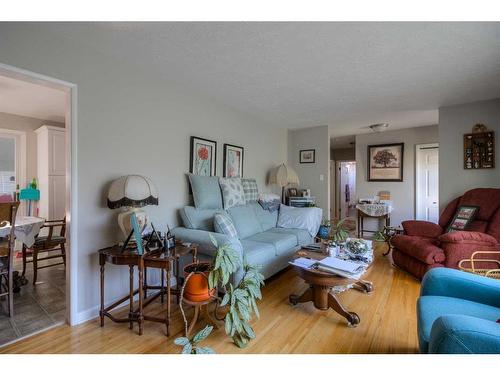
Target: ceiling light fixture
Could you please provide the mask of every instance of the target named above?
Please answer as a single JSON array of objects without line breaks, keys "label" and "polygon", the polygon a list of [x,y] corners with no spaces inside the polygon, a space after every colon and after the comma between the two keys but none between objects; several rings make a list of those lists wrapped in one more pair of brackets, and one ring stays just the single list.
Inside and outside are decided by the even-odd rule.
[{"label": "ceiling light fixture", "polygon": [[387,123],[376,123],[378,124],[373,124],[368,127],[374,132],[380,132],[384,130],[389,127],[389,124]]}]

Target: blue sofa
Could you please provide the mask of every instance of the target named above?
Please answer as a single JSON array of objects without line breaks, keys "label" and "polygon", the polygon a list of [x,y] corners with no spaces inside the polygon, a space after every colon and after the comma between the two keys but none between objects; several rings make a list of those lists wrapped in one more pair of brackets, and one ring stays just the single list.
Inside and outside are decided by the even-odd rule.
[{"label": "blue sofa", "polygon": [[496,321],[500,320],[500,281],[448,268],[436,268],[427,272],[422,281],[421,294],[417,306],[419,348],[421,353],[500,353],[500,323]]},{"label": "blue sofa", "polygon": [[[216,250],[210,240],[209,233],[213,234],[219,244],[228,243],[240,254],[242,260],[244,256],[249,264],[262,266],[261,272],[266,279],[286,267],[294,252],[304,245],[312,243],[314,239],[306,230],[277,228],[278,212],[270,212],[262,208],[258,202],[254,201],[243,205],[230,208],[226,211],[232,219],[238,233],[238,238],[214,232],[213,217],[216,212],[220,212],[223,208],[213,209],[203,209],[187,206],[180,210],[180,215],[184,226],[173,228],[173,234],[184,242],[196,243],[200,245],[198,252],[200,259],[210,260],[214,255]],[[238,282],[243,273],[241,268],[234,276],[233,282]]]}]

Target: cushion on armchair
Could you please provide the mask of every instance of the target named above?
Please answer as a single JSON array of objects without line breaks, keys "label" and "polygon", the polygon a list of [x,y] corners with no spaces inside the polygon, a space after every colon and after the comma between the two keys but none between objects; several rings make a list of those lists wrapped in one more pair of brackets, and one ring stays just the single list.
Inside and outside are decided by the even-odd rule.
[{"label": "cushion on armchair", "polygon": [[403,221],[401,225],[402,225],[406,235],[413,236],[419,236],[431,238],[435,238],[443,233],[443,229],[440,225],[430,222],[418,220],[409,220],[407,221]]},{"label": "cushion on armchair", "polygon": [[429,265],[442,262],[445,260],[445,255],[442,249],[437,246],[438,242],[437,240],[423,237],[403,235],[397,235],[392,240],[392,244],[400,251]]},{"label": "cushion on armchair", "polygon": [[485,233],[466,231],[456,231],[452,232],[446,233],[438,237],[439,241],[443,243],[449,243],[476,244],[479,246],[494,246],[498,243],[495,238]]}]

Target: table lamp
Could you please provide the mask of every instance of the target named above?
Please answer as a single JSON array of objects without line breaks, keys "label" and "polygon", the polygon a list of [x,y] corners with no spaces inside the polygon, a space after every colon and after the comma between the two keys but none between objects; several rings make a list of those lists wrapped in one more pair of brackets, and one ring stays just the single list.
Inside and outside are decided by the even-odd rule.
[{"label": "table lamp", "polygon": [[131,215],[135,213],[141,234],[148,224],[148,218],[146,212],[140,208],[150,205],[158,205],[158,197],[156,189],[151,180],[145,177],[138,175],[123,176],[112,182],[108,192],[107,206],[111,209],[124,208],[118,215],[118,224],[123,233],[125,240],[132,230],[131,221]]},{"label": "table lamp", "polygon": [[268,180],[268,184],[274,184],[280,186],[282,190],[282,202],[284,203],[285,196],[284,191],[285,187],[289,185],[299,185],[299,179],[297,173],[289,166],[284,164],[284,163],[271,170]]}]

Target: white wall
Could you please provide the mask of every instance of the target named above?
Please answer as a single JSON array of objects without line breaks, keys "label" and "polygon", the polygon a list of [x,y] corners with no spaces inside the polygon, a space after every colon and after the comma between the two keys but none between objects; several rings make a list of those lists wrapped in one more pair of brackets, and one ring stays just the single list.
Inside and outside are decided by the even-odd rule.
[{"label": "white wall", "polygon": [[[77,144],[78,182],[78,242],[72,251],[77,251],[77,300],[78,320],[96,316],[99,298],[99,273],[97,249],[114,244],[119,232],[116,222],[117,212],[106,208],[106,192],[110,182],[121,175],[137,173],[150,177],[158,189],[160,206],[146,208],[153,222],[161,229],[177,223],[177,209],[188,203],[188,187],[185,175],[189,168],[189,136],[194,135],[215,140],[218,144],[217,173],[222,176],[222,149],[225,142],[245,147],[244,175],[256,177],[260,187],[264,188],[266,172],[286,159],[287,138],[285,130],[272,129],[252,118],[215,103],[209,98],[199,98],[195,92],[185,92],[183,88],[162,79],[148,70],[147,61],[138,66],[100,54],[84,45],[76,45],[61,35],[48,32],[39,24],[4,24],[0,25],[0,62],[78,84],[78,140]],[[120,267],[107,266],[106,300],[111,301],[127,291],[128,271]]]},{"label": "white wall", "polygon": [[[500,187],[500,99],[482,101],[453,106],[439,108],[439,131],[440,153],[440,205],[442,209],[454,198],[473,188],[480,187]],[[496,168],[487,170],[464,170],[463,165],[463,135],[471,132],[473,126],[478,123],[482,123],[495,132],[496,153]]]},{"label": "white wall", "polygon": [[[363,134],[356,136],[356,158],[357,164],[356,187],[356,194],[358,199],[375,196],[379,191],[388,190],[391,194],[391,199],[394,205],[394,210],[391,215],[391,225],[399,225],[402,221],[415,218],[415,148],[416,144],[434,143],[438,141],[438,125],[430,126],[420,127],[376,133]],[[404,155],[403,182],[367,182],[367,146],[372,145],[390,143],[399,143],[404,141]],[[365,228],[370,229],[375,229],[376,219],[365,220]]]},{"label": "white wall", "polygon": [[60,127],[64,127],[64,124],[50,121],[5,113],[0,112],[0,129],[6,129],[20,131],[24,132],[26,135],[26,181],[22,182],[23,184],[32,180],[33,177],[37,177],[37,142],[36,133],[33,131],[44,125],[48,125]]},{"label": "white wall", "polygon": [[[330,194],[329,190],[330,182],[329,174],[330,142],[328,126],[320,126],[306,129],[290,130],[288,133],[288,163],[298,174],[300,181],[300,188],[305,189],[311,189],[311,195],[316,197],[316,205],[323,209],[323,218],[329,218]],[[303,164],[299,163],[300,150],[306,149],[315,149],[315,164],[309,164],[307,163]]]}]

